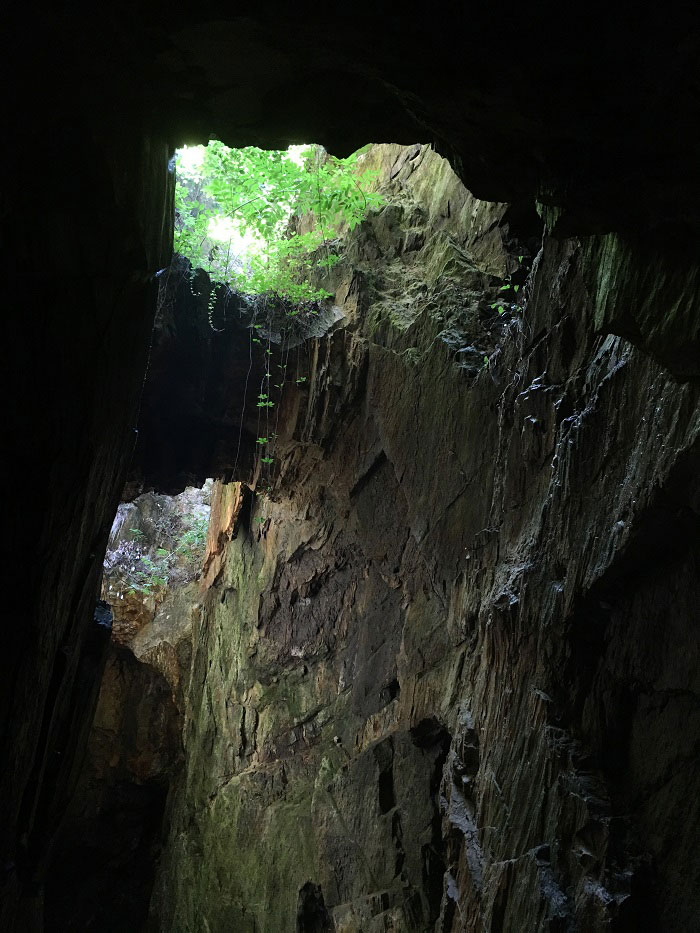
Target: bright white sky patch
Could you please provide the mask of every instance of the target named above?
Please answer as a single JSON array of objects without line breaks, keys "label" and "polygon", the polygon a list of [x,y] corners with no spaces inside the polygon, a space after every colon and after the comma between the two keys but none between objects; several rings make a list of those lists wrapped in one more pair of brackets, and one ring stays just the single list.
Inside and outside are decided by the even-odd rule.
[{"label": "bright white sky patch", "polygon": [[210,219],[208,226],[208,234],[209,238],[223,244],[230,245],[230,252],[232,257],[243,257],[251,251],[259,249],[260,245],[259,239],[250,231],[241,234],[237,223],[230,218],[221,215]]},{"label": "bright white sky patch", "polygon": [[[218,213],[208,221],[207,237],[221,247],[219,256],[226,256],[231,259],[239,259],[243,261],[260,250],[264,242],[252,232],[241,233],[239,223],[234,219]],[[202,168],[207,147],[202,144],[192,146],[184,146],[176,150],[176,168],[181,177],[200,182],[202,176]],[[300,167],[305,163],[302,154],[313,147],[308,144],[288,146],[286,156]]]},{"label": "bright white sky patch", "polygon": [[238,232],[232,219],[222,215],[210,219],[208,226],[208,232],[209,236],[218,240],[227,240],[235,236]]},{"label": "bright white sky patch", "polygon": [[206,146],[201,145],[195,146],[185,146],[177,150],[177,167],[179,171],[186,174],[193,175],[198,173],[204,159]]},{"label": "bright white sky patch", "polygon": [[309,144],[300,144],[298,145],[290,145],[287,150],[288,158],[301,167],[304,165],[304,159],[301,154],[305,152],[310,148],[311,148]]}]

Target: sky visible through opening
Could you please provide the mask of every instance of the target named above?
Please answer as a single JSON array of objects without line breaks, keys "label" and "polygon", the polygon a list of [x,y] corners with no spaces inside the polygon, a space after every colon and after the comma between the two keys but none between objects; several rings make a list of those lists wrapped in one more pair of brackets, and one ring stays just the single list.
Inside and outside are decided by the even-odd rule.
[{"label": "sky visible through opening", "polygon": [[[243,262],[261,249],[262,240],[251,230],[241,232],[241,223],[234,219],[220,214],[209,219],[207,227],[207,239]],[[206,145],[196,145],[194,146],[184,146],[175,151],[177,179],[201,181],[203,176],[201,171],[205,156]],[[290,145],[287,150],[287,158],[301,167],[304,163],[303,153],[309,150],[310,144]]]},{"label": "sky visible through opening", "polygon": [[192,269],[202,269],[216,285],[247,296],[266,296],[312,310],[308,304],[331,297],[333,264],[340,261],[338,239],[358,225],[370,209],[380,206],[383,198],[371,187],[378,173],[365,162],[368,145],[344,158],[333,157],[320,145],[297,144],[285,150],[263,150],[256,147],[230,148],[218,140],[210,140],[207,145],[185,146],[176,152],[175,219],[173,244],[175,252],[190,262]]}]

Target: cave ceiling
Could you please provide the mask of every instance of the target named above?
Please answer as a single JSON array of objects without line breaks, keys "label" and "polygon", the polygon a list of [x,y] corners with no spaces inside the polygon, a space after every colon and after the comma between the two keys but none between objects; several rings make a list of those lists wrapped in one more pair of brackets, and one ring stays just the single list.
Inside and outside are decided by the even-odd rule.
[{"label": "cave ceiling", "polygon": [[165,134],[172,146],[218,137],[230,145],[285,146],[291,142],[315,140],[340,155],[371,141],[430,142],[449,159],[470,189],[481,199],[516,202],[536,198],[557,208],[556,218],[563,233],[585,233],[620,227],[658,229],[673,224],[696,225],[700,214],[700,189],[696,169],[700,145],[700,80],[697,64],[700,36],[696,17],[686,6],[682,17],[673,15],[673,5],[647,12],[606,9],[603,16],[595,5],[565,12],[546,4],[507,12],[498,5],[472,4],[414,15],[394,7],[363,12],[361,7],[288,5],[259,10],[241,6],[218,13],[215,4],[182,15],[162,4],[94,8],[85,18],[54,11],[28,26],[18,47],[18,66],[10,65],[18,105],[36,91],[43,111],[23,129],[42,137],[51,123],[83,132],[85,123],[122,122],[125,130]]}]

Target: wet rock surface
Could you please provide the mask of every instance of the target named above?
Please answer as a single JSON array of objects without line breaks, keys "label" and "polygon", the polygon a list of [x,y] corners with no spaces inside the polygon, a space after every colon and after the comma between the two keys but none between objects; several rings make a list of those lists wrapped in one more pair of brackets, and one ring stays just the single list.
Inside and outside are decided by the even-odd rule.
[{"label": "wet rock surface", "polygon": [[[169,830],[150,907],[152,929],[189,931],[205,918],[209,930],[423,930],[688,929],[698,911],[696,897],[697,775],[698,651],[694,615],[698,551],[698,393],[620,337],[594,333],[596,297],[588,290],[596,242],[520,237],[504,206],[477,202],[453,182],[464,209],[457,218],[444,211],[445,164],[427,149],[410,161],[401,147],[381,147],[371,155],[393,181],[393,201],[363,224],[338,267],[337,299],[344,316],[330,333],[309,343],[304,360],[307,381],[286,386],[274,465],[257,482],[272,489],[267,498],[219,484],[212,507],[221,524],[200,613],[194,623],[184,726],[185,764],[169,803]],[[499,315],[503,283],[525,265],[524,284]],[[475,347],[482,365],[465,361],[462,347]]]},{"label": "wet rock surface", "polygon": [[[372,139],[434,140],[479,197],[513,200],[513,216],[531,229],[535,197],[548,206],[551,227],[563,238],[604,231],[611,237],[589,241],[596,252],[584,262],[588,292],[601,294],[595,317],[602,334],[618,333],[662,362],[665,371],[689,380],[697,377],[697,314],[691,287],[697,251],[697,20],[692,10],[654,9],[647,12],[577,11],[577,26],[526,6],[506,19],[497,7],[431,16],[428,23],[375,8],[369,42],[366,22],[330,10],[309,20],[295,9],[212,20],[205,9],[173,24],[170,9],[156,4],[144,9],[96,7],[87,14],[58,9],[27,18],[23,9],[8,14],[6,51],[2,63],[7,79],[5,174],[5,302],[8,320],[6,435],[12,474],[31,495],[8,496],[3,552],[9,599],[0,681],[0,927],[25,931],[41,928],[41,894],[48,847],[63,810],[92,710],[80,688],[80,659],[88,641],[109,529],[130,465],[157,293],[156,273],[168,265],[172,224],[167,163],[174,146],[218,135],[230,144],[280,145],[315,138],[340,154]],[[566,318],[562,359],[572,360],[579,328]],[[611,279],[599,275],[611,262],[626,299],[616,303]],[[627,378],[643,396],[650,375],[636,371]],[[675,302],[655,283],[671,278]],[[655,231],[653,263],[649,262],[649,234]],[[92,697],[101,668],[93,665]],[[587,315],[586,340],[594,332]]]}]

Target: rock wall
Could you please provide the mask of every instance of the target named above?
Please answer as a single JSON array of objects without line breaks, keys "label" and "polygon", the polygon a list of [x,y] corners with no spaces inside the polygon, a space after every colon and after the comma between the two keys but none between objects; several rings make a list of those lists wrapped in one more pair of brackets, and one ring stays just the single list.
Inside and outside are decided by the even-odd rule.
[{"label": "rock wall", "polygon": [[[139,401],[147,360],[157,288],[154,273],[168,261],[168,244],[164,237],[172,221],[170,178],[166,170],[168,151],[165,141],[140,134],[128,141],[107,125],[93,139],[76,112],[69,120],[58,104],[45,128],[48,138],[38,143],[29,127],[17,133],[24,142],[13,147],[4,215],[13,225],[5,246],[5,260],[12,271],[5,293],[12,335],[4,374],[7,380],[6,432],[13,476],[33,489],[31,496],[8,495],[3,565],[8,580],[24,582],[8,589],[8,625],[0,668],[0,861],[0,928],[41,929],[41,897],[49,846],[74,785],[77,768],[94,710],[107,640],[98,659],[93,642],[101,631],[99,622],[92,624],[107,539],[135,443]],[[84,147],[76,153],[73,134],[87,136]],[[33,143],[32,156],[22,160],[22,146]],[[80,201],[75,179],[91,197]]]},{"label": "rock wall", "polygon": [[52,845],[44,901],[46,931],[98,930],[119,932],[143,929],[147,917],[155,866],[162,842],[164,809],[170,784],[182,765],[182,729],[184,702],[180,672],[190,668],[192,619],[197,616],[199,588],[194,581],[201,566],[211,483],[201,489],[190,488],[177,497],[148,493],[120,506],[112,528],[106,555],[102,594],[114,607],[113,632],[86,751],[72,797]]},{"label": "rock wall", "polygon": [[151,906],[151,929],[173,931],[420,931],[689,930],[698,914],[698,656],[698,384],[680,382],[625,339],[605,334],[605,316],[626,316],[617,299],[655,305],[659,321],[669,290],[646,293],[653,272],[606,237],[555,239],[503,205],[476,201],[442,160],[426,147],[381,146],[367,156],[381,169],[390,201],[352,236],[337,271],[337,301],[343,315],[330,332],[305,344],[286,380],[271,473],[260,466],[256,495],[235,485],[217,486],[201,614],[193,624],[185,690],[184,769],[169,802],[169,830]]},{"label": "rock wall", "polygon": [[[697,358],[697,316],[688,279],[695,267],[700,213],[698,171],[697,15],[686,6],[627,11],[579,9],[574,30],[560,15],[525,5],[505,16],[499,6],[473,5],[416,18],[376,7],[367,19],[338,6],[306,16],[297,5],[284,10],[192,9],[174,18],[171,6],[126,4],[119,7],[14,9],[6,15],[4,127],[8,144],[3,150],[4,298],[8,330],[5,376],[5,433],[10,475],[28,494],[8,496],[2,545],[9,601],[0,676],[0,927],[24,931],[41,929],[41,900],[50,843],[71,792],[104,661],[104,624],[92,622],[108,531],[129,469],[156,302],[154,276],[169,260],[171,221],[167,160],[174,146],[218,136],[231,145],[278,146],[315,138],[340,155],[371,139],[434,140],[479,197],[511,200],[520,220],[538,196],[546,205],[550,223],[563,237],[603,230],[610,237],[595,240],[603,265],[591,260],[590,272],[614,272],[627,297],[620,302],[604,276],[596,309],[601,325],[656,353],[670,371],[682,360],[685,379]],[[666,285],[686,287],[669,300]]]}]

